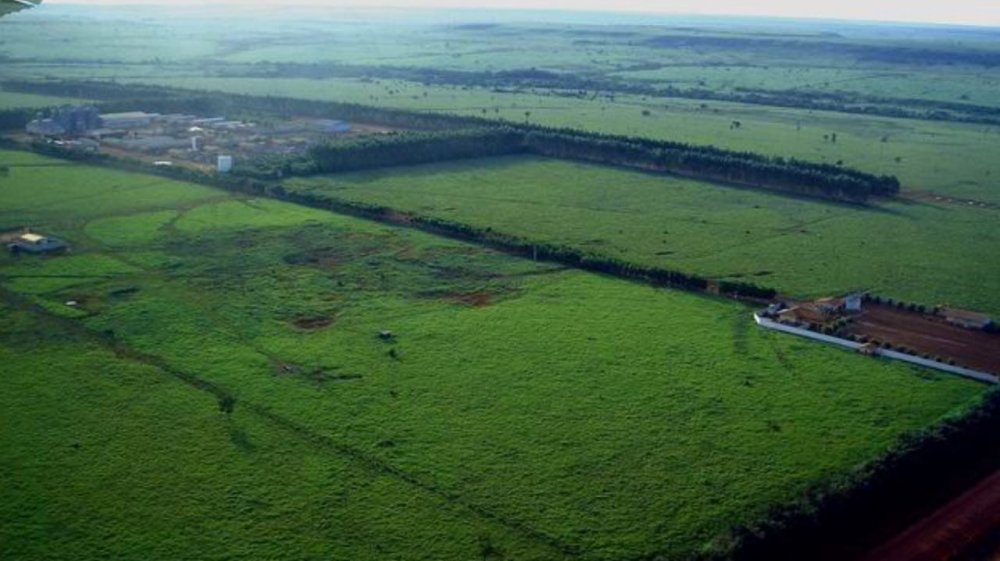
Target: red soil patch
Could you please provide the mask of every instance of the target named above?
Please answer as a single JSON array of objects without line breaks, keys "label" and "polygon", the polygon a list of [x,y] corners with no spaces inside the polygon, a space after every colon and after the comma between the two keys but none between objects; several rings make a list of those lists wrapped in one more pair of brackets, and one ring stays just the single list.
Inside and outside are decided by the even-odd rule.
[{"label": "red soil patch", "polygon": [[847,333],[889,343],[896,347],[903,346],[915,350],[918,354],[954,360],[960,366],[993,373],[1000,372],[1000,335],[967,329],[947,323],[943,318],[903,310],[890,306],[866,302],[863,311],[847,328]]},{"label": "red soil patch", "polygon": [[955,559],[981,542],[991,539],[1000,528],[1000,470],[969,491],[868,554],[861,561],[935,561]]},{"label": "red soil patch", "polygon": [[292,324],[299,329],[308,330],[316,330],[325,328],[332,324],[333,320],[327,317],[312,317],[310,318],[299,318],[292,321]]}]

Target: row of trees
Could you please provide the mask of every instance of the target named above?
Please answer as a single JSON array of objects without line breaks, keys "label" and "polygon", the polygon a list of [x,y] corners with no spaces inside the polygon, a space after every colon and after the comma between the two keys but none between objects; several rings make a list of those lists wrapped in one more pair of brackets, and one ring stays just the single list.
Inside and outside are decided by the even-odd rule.
[{"label": "row of trees", "polygon": [[[531,90],[544,90],[554,95],[568,95],[574,97],[588,97],[595,92],[638,95],[653,98],[674,98],[745,103],[815,110],[823,110],[894,117],[990,124],[1000,124],[1000,111],[994,107],[974,104],[910,98],[891,98],[854,92],[840,92],[796,90],[767,90],[756,88],[740,88],[724,91],[699,87],[686,88],[591,74],[561,73],[532,68],[501,71],[464,71],[434,68],[355,65],[336,63],[280,63],[260,62],[252,65],[221,68],[217,71],[223,76],[283,78],[328,78],[332,76],[390,80],[401,80],[426,84],[486,88],[513,93]],[[646,67],[657,69],[659,65],[637,65],[636,69]]]},{"label": "row of trees", "polygon": [[308,155],[288,158],[270,158],[259,161],[249,172],[258,176],[307,175],[351,170],[527,152],[557,158],[579,160],[682,175],[696,178],[853,202],[863,202],[872,195],[891,196],[899,192],[900,185],[896,177],[872,175],[848,168],[718,149],[710,147],[595,134],[566,129],[549,129],[528,125],[504,125],[480,129],[427,133],[410,133],[373,137],[352,141],[333,141],[313,148]]},{"label": "row of trees", "polygon": [[534,128],[526,136],[526,144],[532,151],[554,157],[580,159],[674,173],[699,178],[710,179],[807,195],[861,202],[873,195],[891,196],[899,192],[900,186],[898,179],[891,176],[879,176],[844,167],[721,149],[714,147],[607,135],[583,134],[576,131]]},{"label": "row of trees", "polygon": [[347,142],[333,142],[322,144],[311,149],[309,154],[320,173],[326,173],[387,166],[416,164],[449,160],[506,155],[524,150],[521,134],[511,128],[492,128],[439,132],[422,132],[392,135],[369,136]]}]

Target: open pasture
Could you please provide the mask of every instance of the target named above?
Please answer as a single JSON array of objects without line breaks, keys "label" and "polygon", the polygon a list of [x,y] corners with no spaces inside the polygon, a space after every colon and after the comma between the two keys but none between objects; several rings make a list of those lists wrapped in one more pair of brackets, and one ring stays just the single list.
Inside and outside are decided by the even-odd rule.
[{"label": "open pasture", "polygon": [[[769,508],[875,458],[900,436],[975,404],[985,389],[973,383],[756,330],[746,308],[733,302],[649,287],[507,256],[483,248],[278,202],[240,197],[197,186],[80,166],[68,166],[35,156],[0,151],[0,161],[21,163],[0,180],[0,222],[56,234],[74,245],[64,258],[0,258],[0,292],[4,297],[1,358],[18,367],[1,381],[4,423],[0,461],[20,482],[1,491],[5,557],[59,559],[100,551],[118,558],[173,558],[245,547],[273,558],[487,558],[617,560],[657,555],[680,558],[708,550],[728,527],[756,520]],[[66,529],[77,516],[67,505],[92,504],[83,526]],[[191,536],[189,530],[208,520],[217,531]],[[46,485],[59,478],[58,494]]]},{"label": "open pasture", "polygon": [[750,281],[798,296],[822,296],[864,289],[912,301],[953,305],[1000,314],[1000,268],[981,256],[1000,252],[998,232],[981,226],[998,218],[997,209],[909,202],[885,202],[869,207],[837,204],[592,165],[537,158],[514,157],[289,180],[288,187],[346,200],[374,203],[409,212],[455,220],[527,238],[580,248],[594,253],[716,278]]}]

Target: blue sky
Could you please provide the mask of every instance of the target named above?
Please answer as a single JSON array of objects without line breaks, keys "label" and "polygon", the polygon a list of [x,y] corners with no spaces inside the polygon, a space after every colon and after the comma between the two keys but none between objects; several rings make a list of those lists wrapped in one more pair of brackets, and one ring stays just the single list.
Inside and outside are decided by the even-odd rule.
[{"label": "blue sky", "polygon": [[296,4],[316,6],[351,7],[476,8],[609,10],[690,14],[721,14],[870,20],[947,23],[1000,26],[1000,0],[953,0],[946,2],[924,2],[917,0],[758,0],[749,1],[729,0],[605,0],[353,0],[340,1],[320,0],[257,1],[250,0],[45,0],[51,4],[196,4]]}]

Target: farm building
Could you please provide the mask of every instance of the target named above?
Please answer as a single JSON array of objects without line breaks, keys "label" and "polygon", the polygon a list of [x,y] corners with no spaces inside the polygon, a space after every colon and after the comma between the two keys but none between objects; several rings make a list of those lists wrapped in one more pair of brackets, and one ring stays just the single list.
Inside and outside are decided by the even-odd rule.
[{"label": "farm building", "polygon": [[68,245],[61,240],[29,232],[23,234],[7,246],[10,252],[16,255],[22,253],[41,254],[58,252],[68,250]]},{"label": "farm building", "polygon": [[107,114],[102,114],[100,117],[103,127],[109,129],[124,129],[143,128],[148,126],[160,115],[155,113],[148,113],[137,111],[135,112],[130,112]]},{"label": "farm building", "polygon": [[993,323],[992,318],[984,314],[964,310],[954,309],[944,309],[942,313],[947,322],[968,329],[984,329]]},{"label": "farm building", "polygon": [[788,323],[810,323],[822,325],[835,321],[847,314],[860,312],[862,308],[862,294],[852,294],[842,298],[827,297],[810,302],[800,302],[777,312],[778,319]]}]

